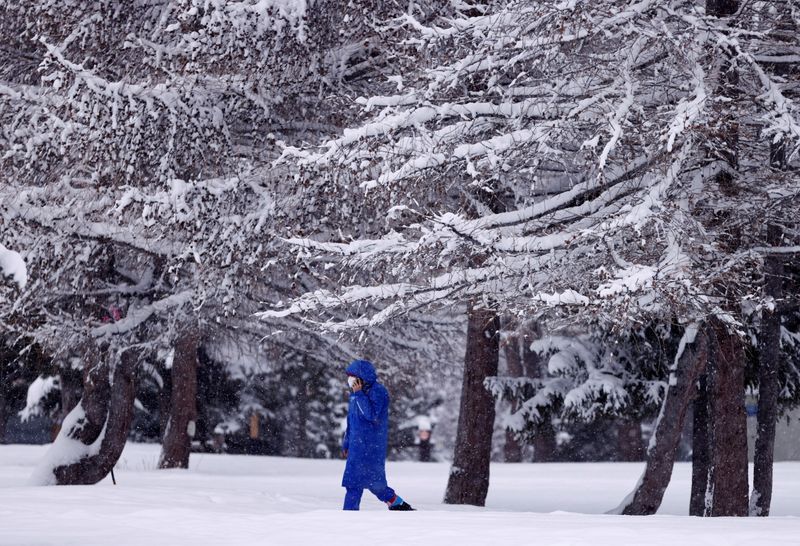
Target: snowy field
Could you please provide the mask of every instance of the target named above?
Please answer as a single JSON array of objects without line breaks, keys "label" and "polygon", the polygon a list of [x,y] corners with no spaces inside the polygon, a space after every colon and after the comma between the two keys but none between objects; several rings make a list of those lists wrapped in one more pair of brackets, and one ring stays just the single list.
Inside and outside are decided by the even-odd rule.
[{"label": "snowy field", "polygon": [[53,545],[110,546],[295,544],[310,545],[392,546],[400,544],[463,545],[642,545],[800,545],[800,463],[777,463],[775,470],[776,481],[773,518],[690,518],[687,514],[691,466],[679,464],[658,517],[605,516],[633,487],[643,465],[614,463],[493,465],[491,488],[486,508],[441,505],[448,472],[447,463],[388,463],[389,483],[420,511],[409,513],[392,513],[366,492],[360,513],[339,511],[344,490],[339,485],[343,461],[192,454],[191,470],[155,471],[159,445],[128,445],[116,469],[117,486],[108,479],[93,487],[32,487],[25,484],[45,446],[0,446],[0,545]]}]

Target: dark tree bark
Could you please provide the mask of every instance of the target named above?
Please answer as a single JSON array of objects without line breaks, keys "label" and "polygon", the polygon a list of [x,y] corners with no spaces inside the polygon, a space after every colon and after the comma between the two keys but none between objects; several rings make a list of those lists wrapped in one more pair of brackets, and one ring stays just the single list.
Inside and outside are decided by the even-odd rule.
[{"label": "dark tree bark", "polygon": [[[311,393],[308,377],[302,377],[297,387],[297,394],[296,399],[298,411],[298,416],[296,436],[296,448],[297,452],[300,457],[313,457],[313,447],[308,435],[308,429],[310,418],[309,406]],[[308,370],[307,357],[304,356],[301,374],[308,374]]]},{"label": "dark tree bark", "polygon": [[66,417],[79,403],[83,394],[84,382],[83,377],[84,373],[78,369],[73,369],[68,361],[62,365],[59,375],[61,390],[59,420],[53,432],[53,439],[57,436],[60,431],[61,425]]},{"label": "dark tree bark", "polygon": [[110,398],[111,384],[109,380],[110,368],[107,351],[92,345],[86,355],[86,361],[83,374],[83,395],[74,409],[82,408],[85,415],[83,421],[79,420],[76,426],[65,432],[70,438],[77,439],[88,446],[98,438],[106,419]]},{"label": "dark tree bark", "polygon": [[692,487],[690,502],[690,514],[697,516],[742,516],[747,514],[748,474],[746,428],[746,416],[744,408],[744,357],[742,344],[736,334],[729,332],[724,323],[714,320],[711,324],[711,337],[707,374],[700,379],[697,398],[694,407]]},{"label": "dark tree bark", "polygon": [[[537,352],[531,349],[532,343],[542,335],[537,323],[529,322],[523,331],[522,344],[522,349],[524,373],[527,377],[538,378],[544,377],[547,373],[546,364]],[[552,424],[550,415],[545,415],[542,421],[535,426],[532,443],[534,451],[533,456],[533,462],[550,462],[554,460],[557,447],[555,429]]]},{"label": "dark tree bark", "polygon": [[543,377],[547,374],[546,364],[540,356],[540,355],[531,349],[532,343],[541,337],[541,332],[537,323],[531,322],[523,329],[522,338],[522,350],[524,374],[526,377],[539,378]]},{"label": "dark tree bark", "polygon": [[746,418],[744,394],[744,352],[742,343],[737,334],[730,332],[726,326],[718,321],[712,321],[713,335],[708,372],[711,452],[711,466],[709,485],[712,495],[711,516],[748,516],[748,468]]},{"label": "dark tree bark", "polygon": [[297,431],[296,435],[297,439],[296,446],[297,452],[300,457],[313,457],[313,451],[307,432],[309,419],[307,387],[301,384],[298,389],[298,416]]},{"label": "dark tree bark", "polygon": [[617,427],[617,444],[618,460],[626,462],[643,461],[645,452],[642,440],[641,427],[641,422],[637,419],[631,420],[623,420],[618,422]]},{"label": "dark tree bark", "polygon": [[518,463],[522,462],[522,447],[514,432],[507,429],[505,433],[504,456],[504,461],[507,463]]},{"label": "dark tree bark", "polygon": [[[778,413],[777,401],[780,387],[778,373],[780,355],[781,319],[780,303],[784,296],[783,277],[785,272],[782,259],[774,255],[766,255],[764,265],[765,284],[764,295],[773,299],[774,308],[762,310],[761,334],[759,338],[759,393],[757,419],[757,435],[755,447],[753,491],[750,500],[750,516],[769,516],[772,493],[775,429]],[[774,169],[787,171],[787,144],[785,139],[771,142],[770,155],[770,166]],[[790,51],[798,31],[794,18],[784,16],[775,30],[775,36],[786,43]],[[767,246],[779,246],[783,235],[782,229],[778,226],[770,224],[767,228]],[[775,74],[781,76],[798,69],[796,63],[777,63],[768,67]]]},{"label": "dark tree bark", "polygon": [[739,0],[707,0],[706,5],[706,12],[708,16],[724,17],[732,15],[738,10]]},{"label": "dark tree bark", "polygon": [[647,454],[647,460],[645,470],[635,490],[616,510],[627,515],[650,515],[655,513],[661,504],[664,493],[670,480],[687,410],[695,393],[695,385],[706,366],[708,347],[708,337],[705,326],[701,324],[692,343],[687,343],[675,366],[671,371],[668,388]]},{"label": "dark tree bark", "polygon": [[[744,361],[742,343],[721,321],[715,320],[709,324],[710,344],[706,391],[708,416],[705,427],[697,422],[698,430],[707,438],[708,462],[705,472],[700,461],[696,470],[697,482],[693,484],[693,495],[698,495],[704,481],[702,475],[706,475],[703,508],[703,515],[720,516],[747,515],[747,470],[746,417],[744,410]],[[722,193],[738,193],[735,179],[738,166],[737,154],[739,135],[739,122],[730,106],[719,107],[708,141],[710,157],[721,160],[721,169],[714,177]],[[739,78],[732,49],[724,49],[719,68],[720,77],[716,92],[734,101],[739,97]],[[713,17],[725,17],[733,15],[739,8],[739,0],[706,0],[706,15]],[[740,246],[741,233],[734,229],[724,244],[732,251]],[[699,500],[692,498],[693,513],[700,512]],[[719,289],[721,295],[726,295],[726,286]]]},{"label": "dark tree bark", "polygon": [[[515,334],[509,334],[507,341],[504,348],[508,370],[507,370],[509,377],[523,377],[524,373],[523,368],[521,349],[519,337]],[[507,429],[505,434],[504,457],[505,462],[514,463],[522,462],[522,447],[514,432]],[[515,398],[511,403],[511,412],[516,412],[519,408],[519,403]]]},{"label": "dark tree bark", "polygon": [[[779,257],[769,254],[765,259],[765,295],[773,299],[774,308],[763,308],[761,320],[761,333],[759,341],[759,351],[757,433],[755,446],[753,490],[750,502],[750,514],[756,516],[769,516],[772,492],[775,430],[778,413],[778,396],[780,387],[778,375],[781,337],[781,315],[778,309],[778,305],[783,296],[782,284],[783,266]],[[782,234],[780,227],[773,225],[768,226],[767,243],[771,246],[779,246]]]},{"label": "dark tree bark", "polygon": [[12,395],[13,384],[20,374],[20,366],[15,365],[14,361],[17,351],[5,336],[0,337],[0,445],[6,442],[6,436],[7,422],[10,415],[12,403],[11,399]]},{"label": "dark tree bark", "polygon": [[65,433],[67,437],[85,444],[87,448],[99,440],[100,444],[96,454],[88,454],[73,463],[53,468],[53,474],[58,485],[88,485],[96,483],[106,477],[118,460],[125,445],[132,421],[135,392],[135,369],[138,362],[138,354],[131,349],[122,353],[120,361],[113,369],[113,376],[109,375],[109,365],[106,359],[94,353],[87,364],[84,380],[83,396],[79,404],[86,415]]},{"label": "dark tree bark", "polygon": [[454,458],[445,495],[444,502],[450,504],[468,504],[483,506],[488,492],[492,434],[495,415],[494,399],[484,385],[485,378],[497,375],[499,354],[499,318],[493,309],[477,309],[471,303],[468,307],[468,326],[463,383]]},{"label": "dark tree bark", "polygon": [[534,433],[533,442],[534,453],[533,458],[533,462],[552,462],[555,458],[555,453],[557,445],[556,440],[555,429],[549,420],[537,425]]},{"label": "dark tree bark", "polygon": [[162,379],[162,385],[158,394],[159,420],[159,437],[163,444],[170,415],[172,392],[172,384],[171,371],[162,366],[159,369]]},{"label": "dark tree bark", "polygon": [[692,439],[692,477],[690,503],[690,516],[704,516],[709,515],[706,510],[710,508],[709,486],[711,460],[709,401],[707,374],[703,374],[698,381],[697,397],[694,401]]},{"label": "dark tree bark", "polygon": [[159,468],[188,468],[191,445],[197,414],[196,398],[197,394],[198,336],[196,332],[186,332],[180,336],[176,343],[171,373],[172,383],[170,410],[162,445],[162,450],[159,462]]},{"label": "dark tree bark", "polygon": [[[736,193],[735,176],[738,166],[739,121],[735,116],[735,112],[729,104],[718,106],[714,121],[709,127],[710,131],[709,137],[706,143],[709,157],[713,159],[721,160],[722,168],[714,177],[721,191]],[[719,69],[719,79],[716,91],[721,95],[734,101],[738,95],[739,76],[733,60],[736,55],[732,48],[723,49]],[[706,0],[706,14],[711,17],[727,17],[736,13],[739,7],[739,0]],[[738,238],[737,233],[732,233],[730,238],[733,242],[731,246],[737,246],[736,242]]]}]

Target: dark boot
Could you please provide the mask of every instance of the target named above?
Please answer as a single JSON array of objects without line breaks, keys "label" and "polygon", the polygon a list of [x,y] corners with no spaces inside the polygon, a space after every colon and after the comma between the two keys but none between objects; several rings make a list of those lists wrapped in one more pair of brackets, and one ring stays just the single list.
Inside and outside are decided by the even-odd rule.
[{"label": "dark boot", "polygon": [[413,511],[416,510],[410,506],[412,505],[410,505],[404,501],[400,503],[389,506],[389,510],[394,511]]}]

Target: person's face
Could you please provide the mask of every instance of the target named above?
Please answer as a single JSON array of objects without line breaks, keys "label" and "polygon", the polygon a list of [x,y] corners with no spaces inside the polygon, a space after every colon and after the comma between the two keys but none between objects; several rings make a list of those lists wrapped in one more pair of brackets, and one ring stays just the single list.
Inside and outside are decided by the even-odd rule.
[{"label": "person's face", "polygon": [[348,376],[347,378],[348,384],[351,389],[355,387],[359,379],[353,376]]}]

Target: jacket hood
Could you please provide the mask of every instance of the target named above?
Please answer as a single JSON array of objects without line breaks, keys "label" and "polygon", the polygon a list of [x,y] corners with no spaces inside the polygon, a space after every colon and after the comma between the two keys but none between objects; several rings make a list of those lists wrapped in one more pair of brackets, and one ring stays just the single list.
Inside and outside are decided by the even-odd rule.
[{"label": "jacket hood", "polygon": [[346,371],[347,374],[360,378],[367,384],[371,384],[377,381],[377,373],[372,363],[366,360],[354,360],[347,366]]}]

